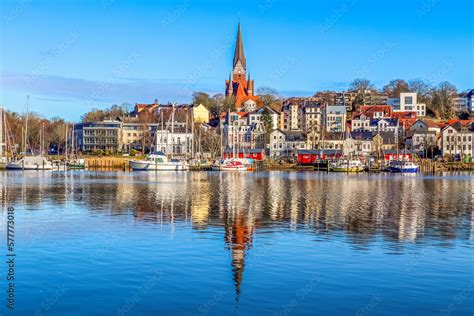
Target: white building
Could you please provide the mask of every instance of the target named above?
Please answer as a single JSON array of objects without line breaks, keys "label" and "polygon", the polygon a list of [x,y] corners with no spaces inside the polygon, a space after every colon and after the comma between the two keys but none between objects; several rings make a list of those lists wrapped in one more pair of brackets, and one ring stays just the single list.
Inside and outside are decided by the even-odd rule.
[{"label": "white building", "polygon": [[286,158],[295,158],[297,150],[302,149],[307,149],[308,146],[306,138],[304,134],[300,132],[290,131],[284,131],[280,129],[275,129],[270,135],[270,157],[271,159],[288,157]]},{"label": "white building", "polygon": [[394,112],[416,112],[417,116],[421,117],[426,116],[426,105],[423,103],[418,103],[417,97],[417,93],[411,92],[401,93],[399,98],[388,98],[388,104],[392,106]]},{"label": "white building", "polygon": [[455,156],[459,156],[463,158],[467,156],[471,158],[471,160],[474,155],[474,122],[469,122],[464,124],[458,121],[442,129],[441,134],[442,150],[443,156],[450,155]]},{"label": "white building", "polygon": [[326,132],[333,132],[331,133],[343,132],[345,131],[346,123],[346,106],[323,106],[323,120]]}]

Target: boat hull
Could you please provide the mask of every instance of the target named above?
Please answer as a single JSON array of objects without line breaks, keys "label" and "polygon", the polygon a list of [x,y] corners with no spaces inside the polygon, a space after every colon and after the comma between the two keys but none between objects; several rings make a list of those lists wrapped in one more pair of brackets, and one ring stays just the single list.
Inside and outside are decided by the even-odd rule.
[{"label": "boat hull", "polygon": [[403,168],[389,167],[388,170],[389,172],[394,173],[417,173],[419,169],[418,167],[408,168]]},{"label": "boat hull", "polygon": [[53,170],[53,166],[51,165],[25,165],[14,163],[10,163],[6,165],[6,169],[9,170]]},{"label": "boat hull", "polygon": [[360,167],[333,167],[331,170],[331,171],[336,172],[362,172],[364,171],[364,167],[362,166]]},{"label": "boat hull", "polygon": [[183,164],[175,163],[155,163],[144,161],[130,161],[130,167],[135,171],[185,171],[189,170],[189,166]]}]

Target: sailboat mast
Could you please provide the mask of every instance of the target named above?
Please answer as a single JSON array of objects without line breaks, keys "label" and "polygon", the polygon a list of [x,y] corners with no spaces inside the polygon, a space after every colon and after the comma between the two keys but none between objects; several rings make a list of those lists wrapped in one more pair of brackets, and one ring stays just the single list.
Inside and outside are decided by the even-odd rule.
[{"label": "sailboat mast", "polygon": [[65,149],[64,147],[65,160],[67,161],[68,156],[67,152],[68,142],[68,126],[66,122],[65,124]]},{"label": "sailboat mast", "polygon": [[0,157],[3,157],[4,151],[4,120],[3,107],[0,107],[0,118],[1,122],[0,129]]},{"label": "sailboat mast", "polygon": [[24,141],[23,146],[24,146],[23,150],[25,157],[26,155],[27,150],[28,134],[28,129],[29,111],[29,94],[27,97],[26,109],[26,113],[24,135]]},{"label": "sailboat mast", "polygon": [[174,119],[175,111],[175,105],[176,104],[172,103],[172,109],[171,126],[171,146],[172,144],[171,151],[171,155],[173,158],[174,150],[174,123],[175,117]]}]

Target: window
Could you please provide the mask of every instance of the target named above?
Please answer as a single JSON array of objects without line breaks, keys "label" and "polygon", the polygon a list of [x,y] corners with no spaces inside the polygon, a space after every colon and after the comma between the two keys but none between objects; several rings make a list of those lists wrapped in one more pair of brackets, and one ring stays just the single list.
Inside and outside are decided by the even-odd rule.
[{"label": "window", "polygon": [[413,104],[413,98],[410,96],[406,96],[405,99],[405,104],[411,104],[409,105]]}]

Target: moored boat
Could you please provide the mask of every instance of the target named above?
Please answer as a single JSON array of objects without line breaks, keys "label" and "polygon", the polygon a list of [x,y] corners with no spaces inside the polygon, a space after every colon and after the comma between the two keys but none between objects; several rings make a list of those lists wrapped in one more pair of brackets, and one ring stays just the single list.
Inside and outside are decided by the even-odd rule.
[{"label": "moored boat", "polygon": [[250,169],[252,165],[249,165],[249,161],[247,159],[229,158],[230,159],[216,160],[211,167],[212,170],[221,171],[246,171]]},{"label": "moored boat", "polygon": [[85,159],[81,158],[79,159],[74,159],[70,161],[67,162],[66,165],[69,170],[80,170],[85,169],[86,166]]},{"label": "moored boat", "polygon": [[360,160],[353,160],[343,159],[338,161],[331,164],[330,169],[331,171],[336,172],[360,172],[364,171],[365,167],[364,166]]},{"label": "moored boat", "polygon": [[156,152],[147,156],[147,160],[130,160],[130,167],[135,171],[185,171],[189,170],[189,166],[187,162],[177,159],[169,159],[164,153],[160,152]]},{"label": "moored boat", "polygon": [[401,160],[393,160],[389,162],[388,171],[394,173],[417,173],[419,169],[418,165],[411,161]]},{"label": "moored boat", "polygon": [[20,159],[6,164],[6,169],[11,170],[52,170],[54,165],[43,156],[26,156]]}]

